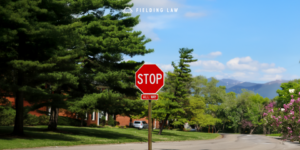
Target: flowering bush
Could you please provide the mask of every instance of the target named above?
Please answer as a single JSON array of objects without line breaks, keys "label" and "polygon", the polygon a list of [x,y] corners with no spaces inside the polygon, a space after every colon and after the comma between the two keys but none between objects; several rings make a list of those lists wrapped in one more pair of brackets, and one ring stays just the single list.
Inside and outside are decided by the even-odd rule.
[{"label": "flowering bush", "polygon": [[[292,141],[299,141],[300,137],[300,116],[299,112],[300,108],[300,98],[296,99],[298,100],[293,99],[293,95],[291,95],[292,99],[291,99],[290,103],[286,104],[283,105],[284,108],[282,112],[281,108],[276,109],[274,106],[274,102],[269,103],[266,107],[265,106],[266,110],[263,115],[267,124],[274,128],[275,130],[280,131],[281,131],[283,139],[284,140],[290,139]],[[300,97],[300,93],[299,91],[299,95]]]}]

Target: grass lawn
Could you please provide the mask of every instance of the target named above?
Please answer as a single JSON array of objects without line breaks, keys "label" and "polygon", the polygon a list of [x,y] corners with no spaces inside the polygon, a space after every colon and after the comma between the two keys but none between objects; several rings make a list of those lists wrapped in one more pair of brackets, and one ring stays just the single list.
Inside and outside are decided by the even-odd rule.
[{"label": "grass lawn", "polygon": [[281,134],[279,133],[275,134],[268,134],[265,136],[281,136]]},{"label": "grass lawn", "polygon": [[[130,128],[125,129],[119,128],[100,128],[84,127],[62,126],[58,126],[58,130],[63,132],[48,132],[42,131],[48,127],[46,126],[24,127],[24,131],[27,137],[23,138],[18,138],[3,136],[3,134],[7,134],[13,131],[13,126],[0,126],[0,149],[27,148],[37,147],[54,146],[69,146],[73,145],[96,144],[110,144],[117,143],[140,142],[148,142],[148,129],[141,130]],[[163,135],[157,135],[159,130],[153,130],[152,138],[154,142],[159,141],[173,141],[196,140],[201,140],[212,139],[216,138],[220,136],[219,134],[196,132],[173,131],[171,130],[163,130]]]}]

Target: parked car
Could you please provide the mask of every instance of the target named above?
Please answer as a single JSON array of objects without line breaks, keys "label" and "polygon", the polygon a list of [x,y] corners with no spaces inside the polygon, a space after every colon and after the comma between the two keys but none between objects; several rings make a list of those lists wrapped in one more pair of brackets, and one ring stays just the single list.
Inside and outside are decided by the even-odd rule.
[{"label": "parked car", "polygon": [[148,123],[147,125],[146,121],[134,121],[133,125],[134,127],[139,129],[148,128]]}]

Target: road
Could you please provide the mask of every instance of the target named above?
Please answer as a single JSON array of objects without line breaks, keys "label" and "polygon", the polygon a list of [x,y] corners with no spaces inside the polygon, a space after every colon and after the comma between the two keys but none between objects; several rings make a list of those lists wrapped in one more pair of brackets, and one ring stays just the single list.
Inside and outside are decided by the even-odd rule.
[{"label": "road", "polygon": [[[224,134],[224,138],[211,140],[184,141],[178,142],[159,142],[153,143],[153,150],[300,150],[300,144],[288,142],[284,142],[284,144],[279,140],[261,135],[254,135],[232,134]],[[86,145],[65,147],[61,146],[57,147],[46,147],[42,148],[22,149],[23,150],[148,150],[147,143],[128,143],[126,144],[122,144],[100,145]]]}]

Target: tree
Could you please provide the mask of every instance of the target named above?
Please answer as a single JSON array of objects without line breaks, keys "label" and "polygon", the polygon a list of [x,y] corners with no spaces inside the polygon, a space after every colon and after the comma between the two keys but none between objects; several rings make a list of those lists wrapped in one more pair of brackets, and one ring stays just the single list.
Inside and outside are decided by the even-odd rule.
[{"label": "tree", "polygon": [[[84,44],[85,57],[83,62],[81,72],[77,75],[80,77],[79,88],[70,90],[70,94],[74,99],[74,104],[78,101],[85,101],[84,104],[90,104],[93,109],[103,110],[107,113],[116,115],[117,114],[134,114],[141,111],[139,108],[134,108],[137,106],[141,106],[142,104],[140,100],[136,101],[137,96],[140,92],[134,85],[135,80],[134,76],[135,72],[144,62],[126,61],[128,62],[123,61],[125,55],[132,57],[138,55],[144,55],[153,52],[154,50],[145,48],[145,44],[151,41],[150,39],[145,39],[145,36],[141,36],[141,31],[133,31],[133,27],[139,23],[139,16],[135,17],[131,17],[130,14],[125,14],[120,11],[127,7],[132,7],[134,4],[128,4],[129,0],[123,1],[105,1],[102,6],[112,12],[104,17],[104,10],[92,10],[89,14],[85,14],[78,19],[86,25],[79,29],[79,33]],[[99,85],[109,86],[108,92],[100,92],[96,90]],[[78,108],[78,110],[85,109],[84,107],[82,108]]]},{"label": "tree", "polygon": [[[6,90],[10,94],[9,96],[15,97],[16,114],[14,130],[12,134],[20,136],[24,135],[23,128],[23,99],[30,100],[29,97],[48,97],[49,95],[45,89],[40,88],[41,85],[48,81],[57,82],[54,73],[60,70],[57,67],[55,62],[49,61],[56,56],[61,56],[60,54],[65,52],[70,47],[75,45],[69,42],[74,38],[70,38],[73,34],[74,26],[70,25],[71,19],[70,10],[66,1],[42,1],[34,2],[29,0],[19,1],[6,0],[0,4],[1,10],[0,12],[1,18],[0,32],[2,33],[0,37],[0,49],[1,71],[3,73],[5,80],[1,83],[0,88]],[[56,94],[51,97],[57,96]]]},{"label": "tree", "polygon": [[247,111],[245,114],[246,117],[248,117],[248,125],[250,128],[250,134],[252,134],[255,129],[256,128],[261,125],[263,124],[263,117],[264,107],[269,101],[269,99],[268,98],[264,98],[258,94],[248,97],[250,98],[250,103],[248,103],[247,107],[246,105]]},{"label": "tree", "polygon": [[[293,95],[291,95],[292,99],[291,100],[288,104],[284,104],[284,109],[285,110],[281,111],[281,108],[276,108],[274,102],[269,103],[269,104],[266,108],[265,113],[262,115],[264,116],[267,123],[269,125],[273,128],[282,133],[283,140],[285,140],[289,139],[292,141],[300,141],[300,115],[299,117],[300,109],[300,98],[296,100],[295,100]],[[299,95],[300,97],[300,92],[299,91]]]},{"label": "tree", "polygon": [[278,107],[282,107],[283,105],[284,104],[289,103],[290,99],[290,95],[292,95],[296,98],[299,96],[296,94],[290,94],[289,89],[293,89],[295,90],[294,93],[296,93],[300,92],[300,79],[295,79],[295,80],[287,82],[288,83],[281,83],[281,89],[278,89],[276,92],[278,93],[278,97],[276,98]]},{"label": "tree", "polygon": [[[175,107],[170,106],[170,109],[181,109],[185,106],[188,106],[188,97],[190,93],[190,89],[185,88],[192,82],[192,80],[191,69],[189,69],[190,65],[187,63],[191,63],[197,61],[195,58],[194,60],[191,54],[193,51],[193,49],[184,48],[180,48],[179,52],[180,54],[180,61],[177,67],[173,61],[172,63],[172,67],[173,65],[174,69],[173,73],[169,72],[168,75],[169,77],[170,75],[170,79],[175,79],[173,80],[174,84],[174,93],[168,93],[172,95],[172,96],[171,100]],[[167,113],[165,118],[160,128],[159,135],[161,135],[166,121],[167,121],[171,114]],[[181,116],[185,115],[182,112],[180,116]],[[173,90],[168,90],[171,91]],[[180,106],[182,107],[177,107]]]}]

